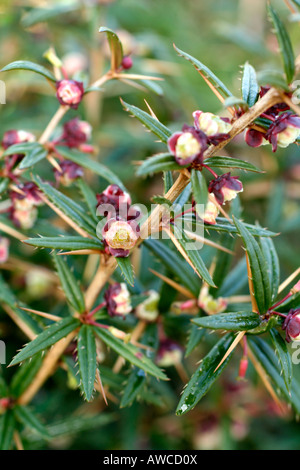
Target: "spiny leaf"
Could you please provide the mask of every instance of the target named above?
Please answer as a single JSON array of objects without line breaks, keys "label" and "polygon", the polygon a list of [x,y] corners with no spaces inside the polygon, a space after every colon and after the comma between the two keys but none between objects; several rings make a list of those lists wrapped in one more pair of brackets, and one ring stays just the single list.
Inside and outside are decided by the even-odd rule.
[{"label": "spiny leaf", "polygon": [[201,399],[205,395],[227,365],[232,355],[231,353],[216,371],[215,370],[233,341],[234,337],[233,333],[229,333],[219,340],[218,342],[204,358],[188,383],[184,390],[181,398],[176,410],[176,415],[182,415],[191,410],[192,410]]},{"label": "spiny leaf", "polygon": [[193,319],[192,322],[199,327],[212,329],[214,330],[219,329],[231,331],[245,331],[250,330],[259,326],[261,322],[259,315],[250,311],[246,312],[234,312],[217,314],[209,316],[201,317]]},{"label": "spiny leaf", "polygon": [[46,349],[60,340],[76,329],[80,324],[79,320],[72,317],[67,317],[58,322],[55,323],[48,327],[41,333],[32,341],[25,346],[13,359],[10,364],[10,366],[20,363],[40,352]]},{"label": "spiny leaf", "polygon": [[78,336],[78,342],[77,346],[78,360],[79,370],[81,381],[81,388],[87,401],[90,401],[93,394],[96,369],[96,345],[94,333],[93,329],[88,325],[83,325],[80,329]]},{"label": "spiny leaf", "polygon": [[67,264],[61,256],[53,255],[53,258],[58,275],[64,292],[68,301],[75,311],[81,313],[85,312],[85,303],[83,294],[77,281],[74,275],[71,271]]},{"label": "spiny leaf", "polygon": [[24,241],[26,244],[38,247],[48,248],[62,250],[69,250],[67,251],[76,250],[82,250],[86,249],[95,250],[103,250],[103,243],[99,240],[92,239],[84,237],[76,236],[64,236],[62,237],[48,237],[30,238]]},{"label": "spiny leaf", "polygon": [[273,303],[278,295],[278,291],[280,280],[280,268],[278,256],[273,242],[270,238],[265,237],[260,239],[260,243],[267,263],[271,289],[271,299]]},{"label": "spiny leaf", "polygon": [[22,367],[19,367],[17,371],[14,375],[11,384],[11,390],[14,397],[19,397],[27,388],[30,384],[40,368],[43,360],[43,356],[41,352],[22,364]]},{"label": "spiny leaf", "polygon": [[178,165],[175,160],[173,155],[169,153],[160,153],[143,161],[142,165],[138,167],[137,172],[137,176],[143,176],[159,172],[163,172],[175,170],[182,170],[183,166]]},{"label": "spiny leaf", "polygon": [[208,166],[214,168],[214,167],[219,168],[229,169],[231,168],[260,173],[264,172],[252,164],[245,161],[230,157],[222,156],[217,156],[215,157],[210,157],[206,159],[205,159],[204,163]]},{"label": "spiny leaf", "polygon": [[10,450],[12,444],[14,429],[15,431],[15,419],[13,414],[11,410],[7,411],[6,411],[4,415],[0,416],[0,450]]},{"label": "spiny leaf", "polygon": [[291,389],[291,385],[293,373],[291,356],[288,350],[287,345],[285,341],[276,329],[272,328],[270,331],[271,338],[280,363],[284,381],[288,392],[290,393]]},{"label": "spiny leaf", "polygon": [[191,181],[192,191],[196,204],[196,209],[198,213],[197,206],[197,205],[201,205],[201,209],[199,213],[199,216],[203,215],[205,206],[206,206],[207,202],[208,194],[207,185],[204,177],[203,176],[202,172],[192,169],[191,174]]},{"label": "spiny leaf", "polygon": [[168,138],[172,135],[171,131],[159,121],[153,117],[149,114],[135,106],[129,104],[121,100],[122,105],[124,106],[125,110],[129,112],[134,116],[164,143],[167,143]]},{"label": "spiny leaf", "polygon": [[125,407],[130,406],[135,399],[142,390],[146,380],[146,376],[143,370],[138,368],[134,368],[131,373],[129,377],[123,393],[120,405],[120,409]]},{"label": "spiny leaf", "polygon": [[133,286],[134,284],[134,273],[132,265],[129,257],[117,257],[116,260],[119,267],[125,279],[129,284]]},{"label": "spiny leaf", "polygon": [[27,406],[19,406],[19,405],[14,407],[14,414],[18,421],[20,421],[24,426],[29,428],[40,435],[42,437],[46,439],[47,439],[51,438],[46,428],[35,415]]}]

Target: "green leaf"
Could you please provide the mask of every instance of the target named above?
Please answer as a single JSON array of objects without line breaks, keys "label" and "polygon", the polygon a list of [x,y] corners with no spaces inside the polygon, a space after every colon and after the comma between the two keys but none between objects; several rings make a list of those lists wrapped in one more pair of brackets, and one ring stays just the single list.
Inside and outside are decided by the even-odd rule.
[{"label": "green leaf", "polygon": [[206,334],[206,330],[198,328],[196,325],[192,325],[187,344],[186,348],[185,357],[188,357],[191,353],[198,345],[202,340],[205,334]]},{"label": "green leaf", "polygon": [[81,388],[84,394],[84,398],[88,401],[90,401],[93,393],[96,369],[96,344],[95,339],[94,332],[91,326],[87,325],[83,325],[80,329],[78,336],[78,343],[77,347],[79,371],[81,380]]},{"label": "green leaf", "polygon": [[87,155],[78,151],[73,149],[71,150],[64,147],[57,147],[57,151],[64,157],[76,163],[81,166],[90,170],[100,176],[107,181],[112,184],[117,184],[123,191],[127,191],[122,182],[111,170],[104,165],[87,157]]},{"label": "green leaf", "polygon": [[137,176],[143,176],[163,171],[163,172],[167,171],[180,170],[185,166],[180,166],[175,160],[173,155],[169,153],[161,153],[147,159],[143,161],[142,165],[138,167],[137,172],[136,171]]},{"label": "green leaf", "polygon": [[219,340],[218,342],[204,358],[188,383],[185,387],[176,411],[176,415],[182,415],[192,410],[208,391],[227,365],[232,355],[232,352],[215,372],[215,370],[221,361],[233,341],[234,337],[233,333],[229,333]]},{"label": "green leaf", "polygon": [[10,450],[11,448],[13,438],[13,434],[15,429],[15,419],[13,414],[12,411],[6,411],[5,415],[0,416],[0,450]]},{"label": "green leaf", "polygon": [[20,363],[51,346],[66,336],[73,331],[80,325],[80,321],[72,317],[67,317],[55,323],[48,327],[33,340],[24,347],[13,359],[10,364],[10,366]]},{"label": "green leaf", "polygon": [[44,67],[29,61],[19,60],[11,63],[1,69],[1,72],[4,72],[14,70],[26,70],[34,72],[41,75],[50,80],[54,82],[56,82],[56,80],[53,74],[48,70]]},{"label": "green leaf", "polygon": [[271,300],[273,304],[278,294],[278,290],[280,282],[280,268],[278,256],[273,242],[270,238],[265,237],[260,239],[261,247],[267,262],[269,276],[271,289]]},{"label": "green leaf", "polygon": [[14,414],[17,420],[21,422],[24,426],[29,428],[38,434],[42,437],[46,439],[47,439],[51,438],[46,428],[35,415],[27,406],[19,406],[19,405],[14,407]]},{"label": "green leaf", "polygon": [[142,390],[146,380],[146,376],[143,370],[138,368],[134,368],[131,373],[126,384],[119,408],[123,408],[131,405],[136,398]]},{"label": "green leaf", "polygon": [[258,243],[245,226],[245,225],[233,216],[234,222],[242,238],[249,258],[249,262],[252,274],[252,278],[255,298],[260,314],[266,313],[271,304],[271,290],[268,272],[268,266],[264,255]]},{"label": "green leaf", "polygon": [[106,33],[107,38],[109,43],[111,54],[111,70],[116,71],[120,66],[122,62],[123,56],[123,50],[121,42],[119,38],[115,32],[108,28],[104,27],[100,27],[99,32],[102,33],[102,32]]},{"label": "green leaf", "polygon": [[293,374],[293,369],[292,365],[291,356],[288,350],[286,342],[275,328],[272,328],[270,331],[272,342],[276,353],[278,357],[282,372],[282,375],[288,392],[290,393]]},{"label": "green leaf", "polygon": [[[257,74],[257,79],[260,86],[268,85],[283,91],[290,92],[290,90],[284,78],[283,74],[277,71],[271,70],[265,70],[267,71],[262,71]],[[256,118],[256,122],[258,121]]]},{"label": "green leaf", "polygon": [[144,111],[135,106],[129,104],[121,100],[121,102],[126,111],[127,111],[137,118],[138,120],[164,143],[167,143],[168,138],[172,135],[171,131],[159,121]]},{"label": "green leaf", "polygon": [[164,192],[165,194],[170,190],[173,185],[174,181],[173,180],[173,176],[171,171],[165,171],[163,176],[164,182]]},{"label": "green leaf", "polygon": [[209,79],[209,80],[218,90],[225,98],[231,96],[232,96],[232,94],[219,78],[207,67],[202,63],[201,62],[190,55],[184,52],[178,48],[174,45],[174,47],[179,56],[184,58],[190,62],[196,69],[198,71],[204,74],[205,77]]},{"label": "green leaf", "polygon": [[67,264],[63,259],[62,256],[53,255],[53,260],[64,292],[69,303],[74,309],[76,312],[83,313],[85,310],[85,303],[83,294],[79,285],[74,275],[69,268]]},{"label": "green leaf", "polygon": [[97,240],[79,236],[65,236],[61,237],[48,237],[30,238],[24,241],[28,245],[45,248],[48,248],[62,250],[69,250],[67,251],[76,250],[88,249],[95,250],[103,250],[103,243],[99,240]]},{"label": "green leaf", "polygon": [[256,103],[258,96],[259,90],[259,86],[257,82],[256,73],[254,68],[247,62],[246,62],[243,69],[242,84],[242,94],[243,100],[248,103],[249,107],[252,107]]},{"label": "green leaf", "polygon": [[245,331],[250,330],[259,326],[261,322],[261,320],[258,314],[251,312],[232,312],[228,313],[224,313],[208,316],[196,318],[192,320],[194,324],[203,328],[207,328],[215,330],[219,329],[231,331]]},{"label": "green leaf", "polygon": [[14,375],[11,384],[11,391],[14,397],[19,397],[27,388],[29,386],[39,370],[41,366],[43,359],[43,352],[37,354],[32,358],[22,364],[22,367],[19,367],[17,371]]},{"label": "green leaf", "polygon": [[295,59],[293,50],[290,38],[284,25],[274,9],[269,3],[267,6],[269,16],[272,22],[276,34],[280,49],[283,61],[284,68],[286,76],[287,82],[289,84],[291,83],[294,77],[295,73]]},{"label": "green leaf", "polygon": [[38,175],[33,175],[33,180],[56,207],[57,207],[67,216],[80,227],[93,236],[95,236],[96,232],[96,223],[93,218],[86,213],[86,210],[74,201],[53,187],[48,183],[43,182]]},{"label": "green leaf", "polygon": [[187,244],[193,242],[186,236],[184,231],[180,229],[177,225],[173,225],[172,230],[176,238],[180,244],[193,265],[195,270],[198,274],[208,285],[212,287],[216,287],[200,255],[199,250],[187,249]]},{"label": "green leaf", "polygon": [[130,257],[117,257],[116,260],[119,267],[125,279],[129,284],[133,286],[134,284],[134,273],[132,265],[130,259]]},{"label": "green leaf", "polygon": [[23,154],[25,155],[18,167],[20,169],[24,169],[28,168],[32,166],[41,160],[47,157],[49,151],[43,146],[37,142],[25,142],[21,143],[12,145],[3,152],[2,157],[8,155],[19,154]]},{"label": "green leaf", "polygon": [[6,191],[7,190],[10,183],[10,179],[8,178],[2,178],[1,176],[0,181],[0,195]]},{"label": "green leaf", "polygon": [[265,172],[261,170],[252,164],[245,161],[230,157],[222,156],[218,156],[214,157],[210,157],[206,159],[205,159],[204,163],[208,166],[214,168],[214,167],[219,168],[229,169],[231,168],[254,172],[259,173],[263,173]]},{"label": "green leaf", "polygon": [[200,287],[199,282],[192,269],[182,258],[177,251],[171,250],[165,243],[154,240],[148,239],[143,242],[143,245],[155,255],[169,271],[175,275],[195,296],[198,296]]},{"label": "green leaf", "polygon": [[[192,191],[196,204],[196,210],[198,214],[199,216],[203,215],[206,204],[207,204],[208,194],[207,186],[205,178],[203,176],[202,172],[198,171],[199,170],[192,169],[191,172],[191,181]],[[198,210],[197,205],[198,205],[202,206],[199,212],[199,214],[197,208]]]},{"label": "green leaf", "polygon": [[105,329],[99,328],[95,328],[95,332],[104,343],[113,350],[119,355],[132,364],[143,370],[158,379],[167,380],[167,376],[147,357],[139,351],[136,347],[129,343],[125,343],[119,339],[115,337],[109,332]]},{"label": "green leaf", "polygon": [[89,210],[90,215],[92,216],[94,220],[98,223],[99,220],[96,215],[97,198],[95,193],[90,186],[84,179],[80,178],[77,181],[77,185],[84,200]]}]

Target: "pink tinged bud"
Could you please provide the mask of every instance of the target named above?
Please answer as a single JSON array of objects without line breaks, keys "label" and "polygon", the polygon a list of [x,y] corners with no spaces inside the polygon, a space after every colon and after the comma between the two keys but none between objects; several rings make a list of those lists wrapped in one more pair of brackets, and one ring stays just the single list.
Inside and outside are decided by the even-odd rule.
[{"label": "pink tinged bud", "polygon": [[294,294],[300,291],[300,279],[293,287],[291,290],[291,293]]},{"label": "pink tinged bud", "polygon": [[208,112],[196,111],[193,114],[195,127],[203,132],[208,136],[214,136],[218,134],[227,134],[231,131],[232,125],[225,119]]},{"label": "pink tinged bud", "polygon": [[154,290],[150,290],[147,294],[148,294],[148,298],[137,306],[135,312],[137,317],[142,320],[148,322],[155,322],[159,314],[158,305],[160,297],[158,293]]},{"label": "pink tinged bud", "polygon": [[[203,214],[199,214],[202,219],[203,219],[204,223],[209,224],[216,224],[216,219],[219,213],[219,210],[217,206],[210,200],[209,199],[205,207]],[[213,193],[211,196],[215,201],[216,199]]]},{"label": "pink tinged bud", "polygon": [[230,201],[236,197],[238,193],[243,191],[243,187],[241,182],[235,177],[231,177],[229,172],[228,173],[220,176],[221,177],[216,178],[210,182],[208,189],[210,193],[213,193],[218,203],[221,205],[229,201]]},{"label": "pink tinged bud", "polygon": [[223,298],[221,297],[217,298],[213,298],[209,293],[207,286],[203,286],[201,290],[198,299],[198,306],[203,310],[209,315],[211,315],[223,312],[227,307],[227,301]]},{"label": "pink tinged bud", "polygon": [[85,121],[81,121],[77,118],[75,118],[65,123],[63,128],[64,130],[61,140],[62,139],[69,148],[79,148],[83,151],[83,146],[91,136],[92,131],[92,127],[89,123]]},{"label": "pink tinged bud", "polygon": [[57,91],[56,95],[58,99],[61,104],[69,106],[74,109],[77,109],[83,97],[84,92],[83,83],[73,80],[64,79],[56,82],[56,87]]},{"label": "pink tinged bud", "polygon": [[57,182],[62,184],[63,186],[68,187],[78,178],[83,176],[83,171],[82,167],[71,161],[66,160],[62,162],[60,162],[60,167],[62,171],[60,171],[57,169],[54,170],[55,177]]},{"label": "pink tinged bud", "polygon": [[202,161],[203,152],[207,147],[207,142],[205,134],[203,132],[195,130],[194,128],[186,126],[183,127],[183,132],[178,132],[172,135],[168,140],[168,147],[170,152],[174,155],[176,162],[180,165],[187,165],[191,163],[197,159]]},{"label": "pink tinged bud", "polygon": [[183,350],[181,346],[176,342],[169,339],[166,339],[161,342],[157,355],[156,363],[160,367],[166,367],[173,366],[178,364],[182,362],[183,356]]},{"label": "pink tinged bud", "polygon": [[124,56],[122,61],[121,65],[125,70],[130,69],[133,65],[133,61],[131,57],[129,56]]},{"label": "pink tinged bud", "polygon": [[282,148],[285,148],[296,141],[300,134],[300,128],[292,126],[293,125],[288,125],[285,130],[277,134],[277,145]]},{"label": "pink tinged bud", "polygon": [[30,142],[34,142],[36,139],[34,135],[33,134],[23,130],[11,130],[6,132],[5,131],[2,142],[2,146],[5,150],[6,149],[13,145],[21,143]]},{"label": "pink tinged bud", "polygon": [[286,340],[287,342],[296,341],[300,341],[300,308],[295,310],[291,309],[285,320],[283,324],[282,329],[286,331]]},{"label": "pink tinged bud", "polygon": [[0,264],[3,263],[4,263],[8,260],[9,252],[9,239],[8,239],[4,237],[0,237]]},{"label": "pink tinged bud", "polygon": [[246,373],[248,368],[248,360],[246,356],[243,356],[240,362],[239,371],[238,379],[243,380],[245,380]]},{"label": "pink tinged bud", "polygon": [[132,310],[130,294],[125,283],[115,283],[109,287],[105,293],[104,297],[106,302],[107,309],[110,316],[124,316],[130,313]]},{"label": "pink tinged bud", "polygon": [[134,247],[139,237],[138,233],[139,231],[139,227],[131,222],[124,221],[122,220],[110,219],[103,229],[103,236],[105,241],[110,249],[110,253],[114,256],[122,256],[122,253],[114,250],[120,250],[124,251],[123,256],[129,256],[129,250]]},{"label": "pink tinged bud", "polygon": [[38,188],[36,184],[31,182],[27,182],[18,186],[18,187],[22,192],[23,194],[13,191],[9,194],[13,205],[13,208],[19,210],[28,210],[36,206],[39,206],[43,204]]}]

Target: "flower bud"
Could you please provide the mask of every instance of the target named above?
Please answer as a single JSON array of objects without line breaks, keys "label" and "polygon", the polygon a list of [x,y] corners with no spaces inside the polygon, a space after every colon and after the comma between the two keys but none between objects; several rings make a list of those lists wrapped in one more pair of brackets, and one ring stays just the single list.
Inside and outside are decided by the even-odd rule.
[{"label": "flower bud", "polygon": [[182,132],[178,132],[173,134],[168,140],[168,147],[170,152],[174,155],[176,162],[180,165],[187,165],[193,162],[200,163],[202,162],[203,153],[207,147],[207,139],[204,133],[192,127],[187,126],[183,126]]},{"label": "flower bud", "polygon": [[296,141],[300,134],[300,117],[289,112],[285,112],[278,116],[270,126],[265,135],[266,137],[272,145],[273,152],[277,151],[277,146],[285,148]]},{"label": "flower bud", "polygon": [[[216,219],[219,213],[219,210],[216,204],[215,204],[210,200],[209,199],[205,207],[205,209],[203,215],[201,217],[206,224],[216,224]],[[211,195],[214,200],[216,199],[214,195],[215,194],[211,194]]]},{"label": "flower bud", "polygon": [[224,311],[227,307],[227,301],[223,298],[221,297],[217,298],[213,298],[209,293],[208,288],[207,286],[203,286],[200,292],[200,294],[198,298],[198,306],[202,309],[209,315],[211,315],[219,313]]},{"label": "flower bud", "polygon": [[213,193],[218,203],[221,205],[228,201],[230,201],[235,198],[238,193],[243,191],[243,187],[241,182],[235,177],[230,176],[230,172],[218,177],[210,181],[208,189],[209,193]]},{"label": "flower bud", "polygon": [[4,133],[2,142],[2,146],[5,150],[11,146],[17,144],[28,142],[33,142],[36,140],[35,136],[31,133],[23,130],[9,130]]},{"label": "flower bud", "polygon": [[123,317],[132,311],[131,301],[130,298],[130,294],[125,283],[114,283],[109,287],[105,293],[104,297],[106,304],[107,309],[110,316],[123,316]]},{"label": "flower bud", "polygon": [[9,252],[9,239],[5,237],[1,237],[0,235],[0,264],[4,263],[8,260]]},{"label": "flower bud", "polygon": [[121,330],[118,329],[114,327],[109,327],[108,329],[111,334],[115,337],[122,340],[126,343],[127,343],[130,341],[131,335],[126,333]]},{"label": "flower bud", "polygon": [[43,297],[48,294],[50,290],[52,285],[51,280],[46,272],[41,269],[32,269],[25,274],[26,289],[26,293],[33,299],[38,299]]},{"label": "flower bud", "polygon": [[300,308],[296,309],[291,309],[289,313],[286,317],[282,327],[282,329],[286,331],[286,340],[287,342],[296,341],[300,341]]},{"label": "flower bud", "polygon": [[262,132],[258,131],[254,129],[248,129],[245,134],[245,140],[248,145],[255,148],[261,146],[261,145],[265,145],[269,143],[265,138],[265,134]]},{"label": "flower bud", "polygon": [[37,206],[43,205],[43,201],[41,200],[39,191],[38,187],[35,183],[31,182],[27,182],[18,186],[21,192],[13,191],[10,192],[10,196],[14,209],[25,211]]},{"label": "flower bud", "polygon": [[63,186],[68,187],[78,178],[83,176],[83,169],[77,164],[71,161],[65,160],[59,164],[62,171],[57,170],[59,169],[54,169],[54,172],[55,178],[58,184],[62,184]]},{"label": "flower bud", "polygon": [[221,118],[209,112],[195,111],[193,114],[195,127],[203,132],[208,136],[215,136],[219,134],[228,134],[231,130],[232,126],[227,118]]},{"label": "flower bud", "polygon": [[97,200],[97,207],[98,207],[104,204],[109,204],[113,206],[118,211],[121,205],[125,205],[127,209],[131,204],[131,198],[129,194],[125,192],[116,184],[112,184],[107,187],[101,194],[96,194]]},{"label": "flower bud", "polygon": [[157,356],[156,362],[159,367],[167,367],[176,365],[181,363],[183,356],[183,349],[179,344],[172,340],[168,339],[162,340],[158,351]]},{"label": "flower bud", "polygon": [[104,227],[102,231],[103,237],[105,242],[109,248],[109,252],[114,256],[119,257],[127,257],[129,254],[129,250],[134,247],[139,237],[139,228],[137,224],[133,221],[128,221],[114,219],[110,219]]},{"label": "flower bud", "polygon": [[240,362],[239,368],[239,372],[238,379],[241,380],[245,380],[246,373],[248,368],[248,358],[245,356],[243,356]]},{"label": "flower bud", "polygon": [[60,104],[69,106],[73,109],[77,109],[83,97],[84,92],[83,83],[73,80],[64,79],[56,82],[56,87],[57,91],[56,95]]},{"label": "flower bud", "polygon": [[29,229],[33,227],[37,218],[37,210],[35,207],[31,207],[33,208],[23,210],[17,209],[13,209],[11,213],[11,218],[17,227],[21,227],[20,228],[25,230]]},{"label": "flower bud", "polygon": [[158,305],[160,297],[158,293],[154,290],[150,290],[146,293],[148,294],[148,298],[137,306],[135,312],[137,317],[141,320],[148,322],[155,322],[159,314]]},{"label": "flower bud", "polygon": [[61,138],[69,148],[80,148],[81,145],[86,143],[91,136],[92,131],[92,127],[88,122],[80,120],[77,117],[65,123],[63,127],[64,130]]}]

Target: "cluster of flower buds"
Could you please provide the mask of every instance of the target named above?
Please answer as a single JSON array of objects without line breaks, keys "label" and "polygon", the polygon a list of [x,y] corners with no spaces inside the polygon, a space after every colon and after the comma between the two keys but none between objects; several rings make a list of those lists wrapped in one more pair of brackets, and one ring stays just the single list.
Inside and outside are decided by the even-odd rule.
[{"label": "cluster of flower buds", "polygon": [[[245,136],[245,140],[248,145],[252,147],[258,147],[270,143],[272,147],[273,152],[277,151],[277,147],[285,148],[296,141],[300,134],[300,117],[292,113],[289,107],[284,103],[280,103],[269,108],[263,115],[263,117],[269,120],[270,124],[265,133],[255,129],[247,129]],[[261,87],[260,94],[261,98],[269,89],[269,87]]]},{"label": "cluster of flower buds", "polygon": [[158,293],[154,290],[150,290],[147,292],[148,298],[137,306],[135,312],[136,315],[140,320],[148,322],[154,322],[156,321],[159,314],[158,305],[160,297]]},{"label": "cluster of flower buds", "polygon": [[82,177],[84,173],[82,167],[75,163],[75,162],[67,160],[62,160],[59,164],[60,169],[56,168],[54,170],[54,174],[56,181],[58,185],[61,184],[66,187],[69,187],[77,178]]},{"label": "cluster of flower buds", "polygon": [[286,340],[288,343],[292,341],[299,341],[300,339],[300,308],[296,309],[291,309],[285,319],[282,328],[286,333]]},{"label": "cluster of flower buds", "polygon": [[105,293],[104,297],[106,304],[107,309],[110,316],[125,316],[132,311],[132,307],[131,303],[130,294],[125,283],[114,283],[109,287]]},{"label": "cluster of flower buds", "polygon": [[131,199],[128,193],[124,192],[118,185],[109,185],[103,193],[97,195],[97,213],[107,218],[107,221],[102,230],[102,234],[105,245],[105,251],[110,254],[116,257],[127,257],[130,251],[136,244],[139,237],[140,229],[136,219],[140,216],[140,212],[135,209],[131,204]]},{"label": "cluster of flower buds", "polygon": [[[3,138],[1,144],[4,150],[5,150],[12,146],[12,145],[25,143],[29,142],[33,142],[37,139],[35,137],[32,133],[22,130],[9,130],[4,133]],[[16,154],[14,155],[8,155],[5,160],[6,166],[6,171],[8,177],[10,172],[16,163],[20,162],[24,156],[24,154]]]},{"label": "cluster of flower buds", "polygon": [[214,298],[209,294],[209,290],[207,286],[206,285],[201,288],[201,290],[198,299],[198,307],[199,307],[203,310],[209,315],[211,315],[223,312],[227,307],[227,302],[224,298],[220,297],[218,298]]},{"label": "cluster of flower buds", "polygon": [[189,126],[185,124],[182,128],[182,132],[175,132],[168,140],[168,147],[170,152],[174,155],[176,162],[180,165],[184,166],[192,164],[201,165],[203,162],[203,155],[209,144],[217,145],[218,143],[228,139],[231,128],[230,122],[228,118],[221,118],[211,113],[205,113],[201,111],[196,111],[193,113],[194,121],[194,126]]},{"label": "cluster of flower buds", "polygon": [[35,183],[31,182],[27,182],[18,186],[18,191],[14,190],[10,192],[10,197],[12,205],[10,209],[10,215],[15,225],[23,229],[30,229],[34,224],[36,220],[37,216],[37,207],[43,204],[42,200],[41,200],[38,188]]},{"label": "cluster of flower buds", "polygon": [[168,338],[165,338],[161,340],[156,359],[157,365],[160,367],[167,367],[176,365],[181,363],[183,356],[183,348],[176,342]]},{"label": "cluster of flower buds", "polygon": [[0,264],[4,263],[8,260],[9,252],[9,239],[5,237],[0,236]]},{"label": "cluster of flower buds", "polygon": [[82,99],[84,94],[84,90],[83,83],[75,80],[63,79],[56,82],[56,88],[57,92],[56,94],[57,98],[61,105],[68,106],[73,109],[77,109]]}]

